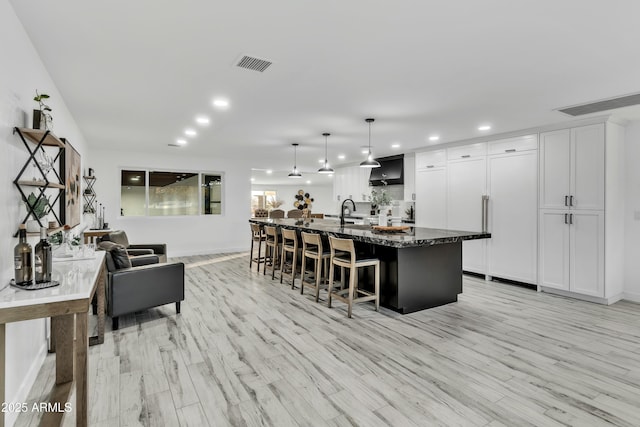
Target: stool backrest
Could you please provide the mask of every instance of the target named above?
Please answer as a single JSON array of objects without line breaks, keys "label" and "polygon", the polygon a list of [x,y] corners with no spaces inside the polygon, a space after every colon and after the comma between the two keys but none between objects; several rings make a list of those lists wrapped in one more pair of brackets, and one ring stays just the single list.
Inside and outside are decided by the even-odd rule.
[{"label": "stool backrest", "polygon": [[273,244],[277,244],[279,239],[278,240],[278,235],[276,227],[272,226],[265,226],[264,229],[265,231],[267,244],[271,243]]},{"label": "stool backrest", "polygon": [[352,239],[345,239],[329,236],[329,240],[332,260],[335,257],[336,251],[345,252],[349,254],[351,263],[355,263],[355,250],[354,243]]},{"label": "stool backrest", "polygon": [[289,210],[287,213],[287,218],[301,218],[303,213],[302,210],[296,209],[292,209],[294,210]]},{"label": "stool backrest", "polygon": [[284,218],[285,214],[284,210],[280,209],[275,209],[269,212],[269,217],[272,218]]},{"label": "stool backrest", "polygon": [[318,234],[305,232],[301,232],[303,243],[303,250],[305,251],[308,249],[307,246],[313,246],[317,247],[317,252],[321,255],[323,251],[322,242],[321,236]]},{"label": "stool backrest", "polygon": [[287,229],[283,228],[282,231],[283,244],[286,246],[292,247],[297,249],[297,234],[295,230]]},{"label": "stool backrest", "polygon": [[259,224],[252,223],[250,224],[253,238],[258,239],[261,237],[262,232],[261,227]]}]

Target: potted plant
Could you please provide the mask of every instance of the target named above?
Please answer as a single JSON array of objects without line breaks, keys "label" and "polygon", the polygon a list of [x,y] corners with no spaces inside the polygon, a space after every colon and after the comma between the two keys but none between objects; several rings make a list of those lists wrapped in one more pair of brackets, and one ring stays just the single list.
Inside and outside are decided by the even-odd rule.
[{"label": "potted plant", "polygon": [[40,129],[42,124],[44,124],[44,129],[47,130],[53,120],[51,114],[52,109],[43,101],[51,97],[47,94],[39,94],[36,89],[36,95],[33,99],[39,104],[39,109],[34,109],[33,112],[33,124],[32,122],[33,129]]},{"label": "potted plant", "polygon": [[369,196],[369,200],[372,206],[372,210],[378,210],[378,213],[386,213],[387,208],[385,208],[391,204],[391,198],[386,189],[382,189],[378,190],[372,188],[371,193]]},{"label": "potted plant", "polygon": [[28,211],[31,207],[31,214],[34,219],[26,221],[26,227],[28,232],[39,232],[41,226],[45,226],[40,220],[45,217],[48,212],[49,204],[49,197],[43,196],[38,199],[33,192],[30,193],[25,202]]}]

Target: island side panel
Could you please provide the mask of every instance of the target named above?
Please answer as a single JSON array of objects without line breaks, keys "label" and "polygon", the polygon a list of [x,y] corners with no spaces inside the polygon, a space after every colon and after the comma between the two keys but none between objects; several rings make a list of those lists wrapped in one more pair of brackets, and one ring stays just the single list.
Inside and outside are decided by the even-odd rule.
[{"label": "island side panel", "polygon": [[418,247],[394,248],[376,245],[374,252],[381,262],[381,305],[404,314],[455,302],[459,293],[462,293],[462,242]]}]

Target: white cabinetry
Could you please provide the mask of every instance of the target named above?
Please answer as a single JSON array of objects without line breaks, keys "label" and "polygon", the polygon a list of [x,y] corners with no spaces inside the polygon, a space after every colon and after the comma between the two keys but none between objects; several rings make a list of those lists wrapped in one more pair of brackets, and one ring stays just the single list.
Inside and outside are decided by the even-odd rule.
[{"label": "white cabinetry", "polygon": [[334,174],[334,196],[336,201],[342,201],[348,197],[356,202],[364,202],[368,201],[368,196],[370,192],[368,182],[369,181],[370,169],[364,168],[357,166],[336,168]]},{"label": "white cabinetry", "polygon": [[605,163],[605,145],[604,124],[598,124],[578,128],[542,133],[540,137],[541,164],[540,169],[540,209],[562,209],[569,208],[576,209],[599,210],[604,209]]},{"label": "white cabinetry", "polygon": [[591,125],[540,134],[540,189],[538,282],[542,290],[563,292],[590,297],[599,302],[611,302],[620,298],[622,284],[619,272],[621,262],[617,253],[623,239],[623,230],[620,224],[623,217],[623,201],[619,193],[619,186],[623,184],[624,176],[618,171],[623,161],[623,132],[618,125],[608,123]]},{"label": "white cabinetry", "polygon": [[[455,230],[482,231],[482,197],[487,193],[486,179],[487,175],[486,168],[486,143],[478,143],[467,146],[447,149],[447,228]],[[486,240],[463,241],[463,270],[486,275]]]},{"label": "white cabinetry", "polygon": [[415,164],[415,157],[412,155],[405,155],[404,158],[404,201],[416,201],[415,175],[416,171]]},{"label": "white cabinetry", "polygon": [[447,180],[446,157],[446,149],[416,153],[415,158],[415,218],[416,226],[430,228],[447,228]]},{"label": "white cabinetry", "polygon": [[537,205],[538,183],[537,134],[522,137],[490,142],[488,162],[489,230],[492,236],[487,242],[488,250],[488,275],[537,285]]}]

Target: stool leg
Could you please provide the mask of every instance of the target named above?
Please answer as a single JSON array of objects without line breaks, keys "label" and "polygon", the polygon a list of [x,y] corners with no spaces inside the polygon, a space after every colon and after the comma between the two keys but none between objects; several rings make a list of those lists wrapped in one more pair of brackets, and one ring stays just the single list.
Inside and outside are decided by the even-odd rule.
[{"label": "stool leg", "polygon": [[305,266],[306,258],[304,250],[303,249],[301,260],[301,283],[300,281],[301,286],[300,287],[301,291],[301,295],[303,294],[304,286],[304,282]]},{"label": "stool leg", "polygon": [[356,280],[357,273],[351,269],[350,270],[349,290],[348,297],[348,318],[352,318],[352,309],[355,289],[356,283],[355,284]]},{"label": "stool leg", "polygon": [[331,294],[333,286],[334,272],[334,265],[331,261],[329,269],[329,274],[328,295],[328,303],[327,301],[328,308],[331,308],[332,298],[331,299]]},{"label": "stool leg", "polygon": [[258,250],[257,267],[257,271],[259,274],[261,260],[263,262],[265,261],[263,260],[262,259],[262,249],[261,251],[262,238],[260,238],[260,239],[258,242]]},{"label": "stool leg", "polygon": [[375,294],[376,292],[375,307],[376,311],[379,311],[379,307],[380,291],[379,289],[380,285],[380,268],[379,264],[375,264]]},{"label": "stool leg", "polygon": [[280,281],[281,285],[283,283],[283,279],[284,263],[286,258],[287,252],[283,243],[281,256],[280,273]]},{"label": "stool leg", "polygon": [[322,272],[320,264],[322,262],[322,258],[320,255],[319,257],[315,259],[314,267],[314,273],[316,277],[315,300],[315,302],[318,302],[319,298],[319,288],[321,280],[321,274]]},{"label": "stool leg", "polygon": [[291,281],[291,290],[295,289],[295,281],[297,262],[297,249],[294,249],[293,254],[291,276],[292,274]]},{"label": "stool leg", "polygon": [[251,270],[253,260],[254,248],[254,238],[252,234],[252,237],[250,249],[250,264],[249,266]]},{"label": "stool leg", "polygon": [[265,249],[265,258],[263,268],[263,275],[266,275],[266,271],[267,259],[269,257],[270,253],[270,248],[271,248],[269,244],[266,244]]}]

